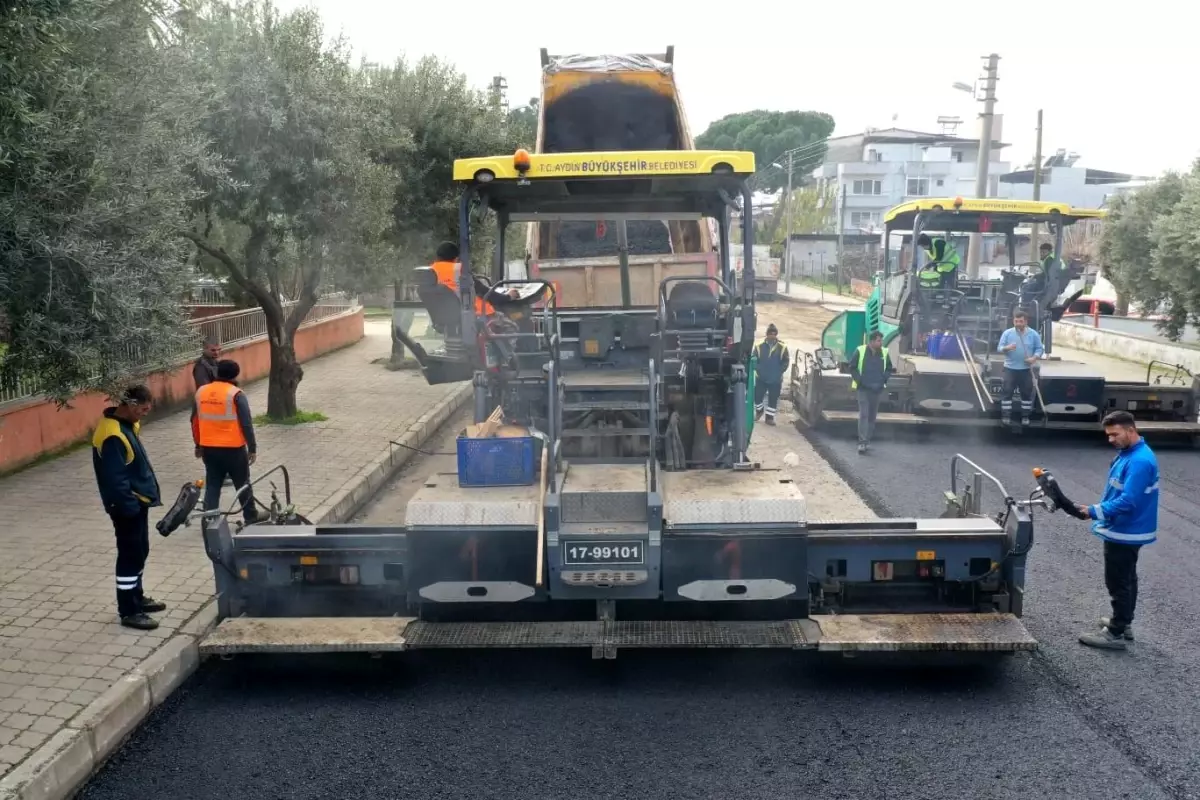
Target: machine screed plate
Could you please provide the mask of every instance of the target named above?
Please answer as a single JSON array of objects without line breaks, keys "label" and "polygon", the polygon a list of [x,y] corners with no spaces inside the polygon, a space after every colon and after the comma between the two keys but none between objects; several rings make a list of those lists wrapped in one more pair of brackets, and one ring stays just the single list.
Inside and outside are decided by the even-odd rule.
[{"label": "machine screed plate", "polygon": [[401,651],[407,648],[405,632],[413,617],[312,618],[260,618],[238,617],[224,620],[200,642],[199,649],[202,654],[269,653],[316,653]]},{"label": "machine screed plate", "polygon": [[965,613],[961,614],[896,614],[812,616],[822,632],[817,646],[820,651],[887,652],[905,651],[1024,651],[1037,649],[1037,642],[1014,615],[997,613]]}]

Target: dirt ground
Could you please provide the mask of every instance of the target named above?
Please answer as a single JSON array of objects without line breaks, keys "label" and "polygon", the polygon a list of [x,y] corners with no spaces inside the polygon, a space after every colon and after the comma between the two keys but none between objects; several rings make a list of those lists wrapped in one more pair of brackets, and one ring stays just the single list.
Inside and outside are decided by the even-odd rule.
[{"label": "dirt ground", "polygon": [[[776,427],[759,423],[754,426],[750,457],[761,461],[765,467],[787,469],[798,484],[806,499],[809,521],[872,519],[876,516],[813,448],[806,438],[794,427],[794,415],[785,382]],[[820,306],[781,301],[758,303],[758,327],[761,335],[769,324],[774,323],[793,360],[818,346],[823,328],[836,314]],[[791,452],[799,462],[796,466],[787,466],[783,460]]]}]

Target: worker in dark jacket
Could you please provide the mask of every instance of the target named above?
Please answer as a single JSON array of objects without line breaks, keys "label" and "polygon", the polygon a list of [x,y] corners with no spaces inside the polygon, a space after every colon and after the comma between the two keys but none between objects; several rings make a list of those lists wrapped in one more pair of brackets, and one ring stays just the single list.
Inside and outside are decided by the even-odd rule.
[{"label": "worker in dark jacket", "polygon": [[[249,483],[250,467],[256,460],[257,446],[248,399],[236,383],[241,368],[233,360],[221,360],[217,366],[217,380],[197,390],[194,400],[191,421],[197,457],[203,458],[206,470],[204,510],[209,511],[219,507],[222,485],[227,475],[231,478],[235,487],[240,490]],[[247,489],[242,495],[242,512],[247,525],[258,520],[251,489]]]},{"label": "worker in dark jacket", "polygon": [[888,352],[882,345],[882,333],[874,330],[869,336],[867,344],[859,346],[848,358],[851,376],[851,389],[856,392],[859,412],[858,427],[858,454],[866,453],[872,438],[882,394],[893,371]]},{"label": "worker in dark jacket", "polygon": [[778,332],[774,323],[767,326],[765,339],[754,349],[757,358],[755,382],[755,420],[762,418],[765,412],[765,423],[774,427],[783,380],[789,366],[789,352],[787,346],[778,339]]},{"label": "worker in dark jacket", "polygon": [[152,398],[148,387],[137,385],[127,388],[116,407],[106,409],[92,436],[93,466],[100,495],[105,509],[113,523],[117,550],[115,575],[118,612],[122,626],[144,630],[157,628],[159,623],[147,614],[165,610],[167,605],[143,594],[143,573],[149,550],[148,511],[161,504],[159,484],[140,438],[140,422],[151,409]]},{"label": "worker in dark jacket", "polygon": [[215,336],[209,336],[204,339],[202,356],[193,363],[193,378],[197,389],[216,380],[216,367],[222,353],[222,348]]}]

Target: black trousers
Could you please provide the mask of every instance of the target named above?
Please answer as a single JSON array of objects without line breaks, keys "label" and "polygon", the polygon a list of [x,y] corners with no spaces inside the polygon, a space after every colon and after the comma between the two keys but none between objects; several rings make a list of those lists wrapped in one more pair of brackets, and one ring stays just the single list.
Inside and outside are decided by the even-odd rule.
[{"label": "black trousers", "polygon": [[118,614],[123,617],[140,613],[143,600],[143,573],[149,550],[148,508],[143,506],[138,514],[131,516],[120,516],[110,513],[114,527],[117,549],[117,557],[115,567]]},{"label": "black trousers", "polygon": [[[249,483],[249,463],[246,448],[226,448],[204,447],[202,457],[206,469],[204,511],[219,508],[222,485],[228,475],[237,490]],[[252,490],[248,489],[243,495],[242,510],[244,519],[249,522],[257,517]]]},{"label": "black trousers", "polygon": [[1007,419],[1011,416],[1014,391],[1020,391],[1022,416],[1029,416],[1032,411],[1036,394],[1032,369],[1018,370],[1010,369],[1006,367],[1003,372],[1003,383],[1001,397],[1001,409],[1003,418]]},{"label": "black trousers", "polygon": [[1105,540],[1104,547],[1105,582],[1111,599],[1112,613],[1108,627],[1115,634],[1121,634],[1133,620],[1137,597],[1138,581],[1136,569],[1141,545],[1117,543]]}]

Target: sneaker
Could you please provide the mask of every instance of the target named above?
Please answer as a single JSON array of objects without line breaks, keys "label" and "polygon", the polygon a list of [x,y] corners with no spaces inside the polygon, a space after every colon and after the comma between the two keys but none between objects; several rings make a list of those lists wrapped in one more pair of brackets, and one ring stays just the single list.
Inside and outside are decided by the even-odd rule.
[{"label": "sneaker", "polygon": [[163,611],[167,608],[166,604],[148,596],[143,596],[141,607],[143,613],[155,613]]},{"label": "sneaker", "polygon": [[1100,649],[1115,650],[1127,650],[1127,643],[1123,636],[1117,636],[1112,633],[1109,628],[1106,627],[1096,632],[1084,634],[1080,635],[1079,640],[1083,645]]},{"label": "sneaker", "polygon": [[[1123,634],[1125,640],[1130,641],[1134,641],[1134,637],[1132,625],[1127,625]],[[1110,617],[1100,617],[1100,626],[1108,629],[1110,621]]]},{"label": "sneaker", "polygon": [[145,613],[137,613],[130,615],[121,617],[120,624],[126,627],[142,630],[152,630],[158,627],[159,623]]}]

